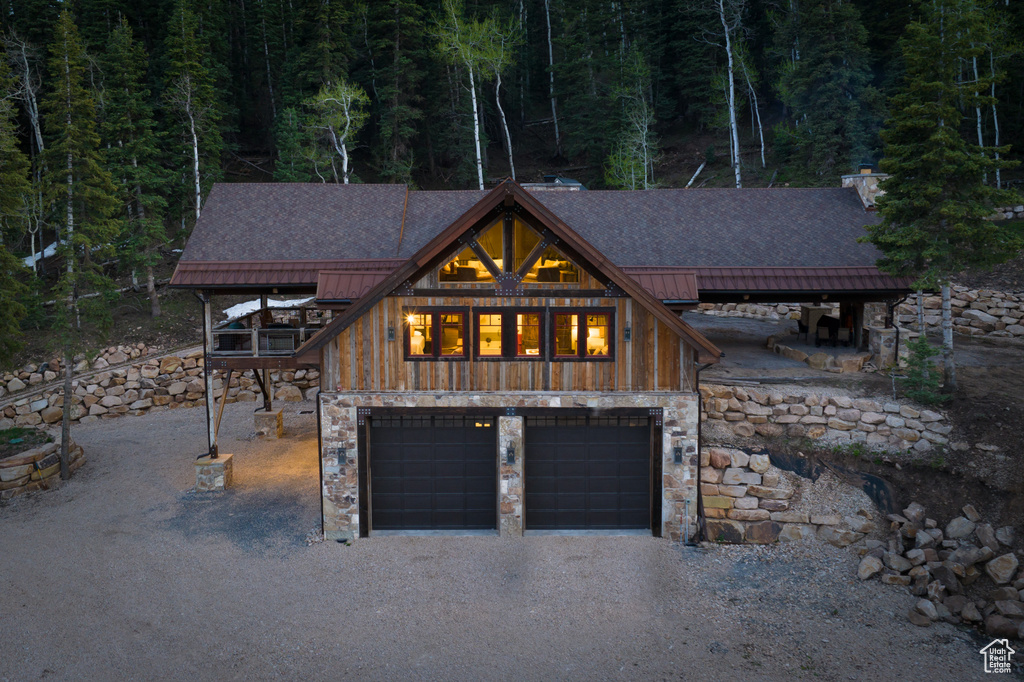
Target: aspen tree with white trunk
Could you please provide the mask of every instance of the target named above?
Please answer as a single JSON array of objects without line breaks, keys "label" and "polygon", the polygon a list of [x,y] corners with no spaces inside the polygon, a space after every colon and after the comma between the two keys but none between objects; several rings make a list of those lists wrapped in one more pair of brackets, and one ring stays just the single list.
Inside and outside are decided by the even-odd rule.
[{"label": "aspen tree with white trunk", "polygon": [[341,179],[343,184],[349,184],[351,176],[350,165],[350,149],[353,140],[367,120],[369,99],[364,91],[358,86],[341,79],[337,83],[323,86],[316,96],[307,99],[305,103],[312,113],[305,124],[320,133],[319,137],[324,140],[341,162]]}]

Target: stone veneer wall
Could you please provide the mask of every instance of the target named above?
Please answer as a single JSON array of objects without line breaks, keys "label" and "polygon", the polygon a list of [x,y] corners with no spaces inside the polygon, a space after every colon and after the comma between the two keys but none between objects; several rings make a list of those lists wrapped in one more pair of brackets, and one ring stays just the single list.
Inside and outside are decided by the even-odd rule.
[{"label": "stone veneer wall", "polygon": [[943,414],[896,401],[879,401],[816,393],[794,393],[721,385],[701,385],[700,390],[703,401],[702,419],[717,422],[737,436],[782,437],[820,439],[837,442],[861,442],[879,449],[928,451],[934,446],[947,444],[952,428]]},{"label": "stone veneer wall", "polygon": [[[684,534],[683,521],[687,500],[690,514],[686,520],[690,537],[694,537],[697,508],[696,500],[697,440],[697,396],[692,394],[664,393],[507,393],[435,393],[404,392],[400,393],[321,393],[321,420],[324,526],[326,539],[351,540],[359,536],[359,499],[357,447],[358,409],[364,407],[497,408],[518,407],[541,408],[663,408],[662,443],[662,535],[678,541]],[[499,447],[495,453],[499,467],[499,532],[504,535],[520,535],[523,529],[523,461],[530,456],[523,446],[523,418],[502,416],[498,418]],[[517,443],[516,463],[509,467],[501,455],[509,443]],[[683,447],[683,464],[674,464],[674,447]]]},{"label": "stone veneer wall", "polygon": [[[157,410],[205,405],[205,385],[202,366],[202,350],[195,350],[181,357],[173,355],[149,358],[85,375],[73,381],[74,397],[72,413],[73,421],[87,422],[118,417],[125,414],[138,415]],[[63,383],[59,381],[41,390],[31,390],[34,384],[17,394],[0,399],[0,429],[12,426],[32,426],[57,423],[62,419]],[[313,398],[319,387],[319,372],[315,370],[281,371],[274,370],[270,376],[274,401],[299,401]],[[258,387],[250,372],[242,375],[235,373],[228,386],[228,403],[263,400]],[[214,398],[220,398],[224,390],[225,372],[218,371],[214,380]]]}]

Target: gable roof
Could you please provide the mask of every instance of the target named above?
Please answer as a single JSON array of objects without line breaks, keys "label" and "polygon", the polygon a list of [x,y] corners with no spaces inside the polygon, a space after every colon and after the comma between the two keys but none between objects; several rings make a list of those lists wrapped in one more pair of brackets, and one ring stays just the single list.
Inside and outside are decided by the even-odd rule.
[{"label": "gable roof", "polygon": [[390,275],[357,300],[354,304],[296,350],[298,356],[321,348],[385,297],[393,292],[409,278],[456,245],[456,240],[486,217],[499,205],[517,203],[593,267],[646,308],[661,321],[696,348],[702,361],[717,361],[722,352],[705,337],[681,319],[567,225],[543,204],[514,181],[506,180],[474,204],[457,219],[412,255]]}]

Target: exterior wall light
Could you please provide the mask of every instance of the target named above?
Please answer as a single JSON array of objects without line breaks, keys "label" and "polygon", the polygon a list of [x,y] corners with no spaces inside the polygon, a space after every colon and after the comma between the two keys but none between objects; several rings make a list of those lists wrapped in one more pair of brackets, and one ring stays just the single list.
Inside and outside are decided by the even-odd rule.
[{"label": "exterior wall light", "polygon": [[394,341],[396,336],[395,329],[394,325],[389,325],[387,332],[387,337],[388,341]]},{"label": "exterior wall light", "polygon": [[624,331],[624,341],[631,342],[631,326],[629,322],[627,322]]},{"label": "exterior wall light", "polygon": [[673,448],[674,464],[683,464],[683,449],[680,445]]},{"label": "exterior wall light", "polygon": [[515,464],[515,445],[511,443],[507,446],[506,455],[506,464],[510,466]]}]

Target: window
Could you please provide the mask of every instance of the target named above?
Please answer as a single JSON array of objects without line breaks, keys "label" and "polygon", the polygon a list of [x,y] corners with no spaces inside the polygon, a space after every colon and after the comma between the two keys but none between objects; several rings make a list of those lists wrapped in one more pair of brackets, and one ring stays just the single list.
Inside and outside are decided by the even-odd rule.
[{"label": "window", "polygon": [[474,339],[475,345],[474,356],[479,359],[503,359],[542,360],[545,354],[543,348],[543,325],[544,315],[542,309],[509,309],[476,309],[475,314]]},{"label": "window", "polygon": [[611,312],[582,310],[578,312],[553,312],[553,338],[554,358],[558,360],[588,360],[609,359],[613,357],[614,342],[613,331],[613,316]]},{"label": "window", "polygon": [[553,246],[548,246],[525,275],[523,281],[531,283],[579,282],[579,270],[571,261]]},{"label": "window", "polygon": [[482,356],[502,356],[502,314],[487,314],[478,314],[478,332],[477,355]]},{"label": "window", "polygon": [[451,311],[407,312],[405,319],[405,346],[407,359],[462,359],[466,357],[466,313]]},{"label": "window", "polygon": [[516,313],[516,357],[522,357],[538,359],[541,355],[541,313]]},{"label": "window", "polygon": [[[486,267],[478,254],[472,248],[467,247],[454,259],[441,268],[439,275],[439,281],[482,282],[495,282],[494,277]],[[503,219],[499,218],[497,222],[493,224],[482,232],[477,239],[478,245],[494,262],[498,269],[502,271],[504,246]]]}]

